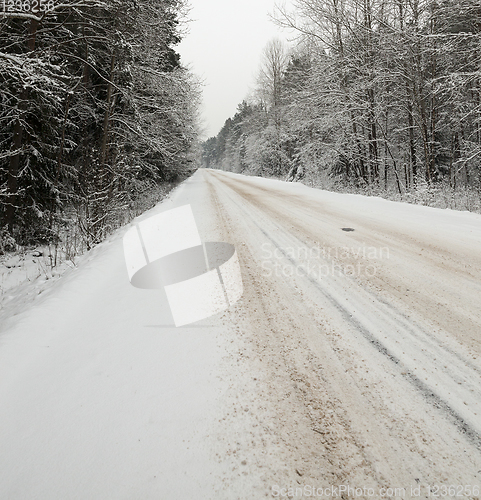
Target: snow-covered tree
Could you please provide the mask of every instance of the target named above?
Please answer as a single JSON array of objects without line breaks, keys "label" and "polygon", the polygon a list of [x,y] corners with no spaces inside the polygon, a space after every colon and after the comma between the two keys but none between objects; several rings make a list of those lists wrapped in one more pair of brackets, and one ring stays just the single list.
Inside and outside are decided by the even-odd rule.
[{"label": "snow-covered tree", "polygon": [[89,244],[98,241],[123,218],[129,205],[139,196],[159,183],[183,175],[191,169],[196,150],[198,86],[192,75],[181,66],[175,48],[182,35],[182,21],[187,6],[180,0],[80,0],[51,4],[46,12],[12,12],[0,18],[0,216],[3,225],[21,241],[55,238],[53,222],[63,220],[63,213],[75,211]]}]

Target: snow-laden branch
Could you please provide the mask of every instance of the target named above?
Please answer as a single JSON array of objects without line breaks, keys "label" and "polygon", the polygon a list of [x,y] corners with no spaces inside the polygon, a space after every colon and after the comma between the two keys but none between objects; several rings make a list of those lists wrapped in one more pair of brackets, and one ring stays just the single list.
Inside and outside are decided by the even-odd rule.
[{"label": "snow-laden branch", "polygon": [[0,53],[0,58],[4,59],[10,62],[20,66],[23,64],[24,60],[23,58],[9,54],[1,52]]},{"label": "snow-laden branch", "polygon": [[99,0],[83,0],[85,1],[58,4],[52,9],[48,12],[53,12],[53,11],[65,8],[71,8],[94,7],[107,7],[108,5],[107,3]]},{"label": "snow-laden branch", "polygon": [[42,19],[44,15],[39,16],[32,13],[19,11],[17,12],[1,12],[0,14],[0,18],[11,18],[29,20],[34,20],[40,22]]},{"label": "snow-laden branch", "polygon": [[0,154],[0,160],[7,158],[9,158],[18,154],[22,151],[20,150],[15,150],[11,151],[8,151],[5,153]]}]

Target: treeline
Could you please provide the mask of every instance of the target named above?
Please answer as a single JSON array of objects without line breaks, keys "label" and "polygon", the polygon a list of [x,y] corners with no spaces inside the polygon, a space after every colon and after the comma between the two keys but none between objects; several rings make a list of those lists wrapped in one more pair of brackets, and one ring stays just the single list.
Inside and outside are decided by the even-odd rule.
[{"label": "treeline", "polygon": [[88,248],[103,239],[107,233],[147,207],[163,184],[174,182],[194,169],[197,153],[197,107],[200,96],[199,88],[193,77],[182,65],[174,47],[181,41],[185,5],[182,0],[70,0],[66,2],[28,0],[20,2],[6,2],[6,12],[0,15],[0,201],[1,239],[22,244],[58,241],[75,228]]},{"label": "treeline", "polygon": [[271,42],[265,50],[255,94],[249,101],[241,104],[236,115],[227,121],[218,135],[203,143],[203,163],[207,166],[258,175],[286,176],[293,180],[304,176],[332,178],[345,185],[368,186],[404,193],[422,184],[469,188],[479,196],[481,188],[481,3],[477,0],[296,0],[293,13],[278,7],[275,17],[280,25],[293,29],[299,34],[299,43],[288,51],[279,40]]}]

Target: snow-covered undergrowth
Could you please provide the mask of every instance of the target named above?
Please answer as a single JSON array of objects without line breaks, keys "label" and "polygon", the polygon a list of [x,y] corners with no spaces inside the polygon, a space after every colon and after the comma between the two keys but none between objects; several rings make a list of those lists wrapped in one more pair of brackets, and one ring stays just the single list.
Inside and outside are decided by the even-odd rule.
[{"label": "snow-covered undergrowth", "polygon": [[52,266],[52,248],[47,245],[28,249],[23,248],[0,256],[0,323],[8,317],[17,313],[25,303],[29,302],[48,288],[61,276],[68,270],[76,266],[79,256],[67,261],[64,256],[60,257],[56,266]]},{"label": "snow-covered undergrowth", "polygon": [[[30,302],[53,285],[63,274],[76,267],[80,259],[92,246],[86,239],[76,217],[72,217],[68,226],[57,229],[58,238],[55,243],[47,243],[29,246],[18,245],[12,237],[5,231],[0,232],[0,324],[23,309],[26,303]],[[137,201],[136,205],[130,208],[116,226],[112,226],[106,233],[106,238],[119,227],[129,222],[134,218],[162,201],[178,183],[164,185],[159,189],[146,193],[143,199]]]},{"label": "snow-covered undergrowth", "polygon": [[424,182],[420,182],[417,187],[406,190],[404,186],[401,186],[402,195],[396,186],[388,186],[387,190],[381,185],[374,185],[362,187],[358,187],[340,182],[336,179],[331,178],[326,175],[319,175],[319,173],[308,173],[305,178],[300,181],[307,186],[336,192],[354,194],[360,194],[368,196],[375,196],[394,201],[404,202],[437,208],[448,209],[481,213],[481,191],[472,187],[465,187],[463,186],[454,188],[443,182],[431,185]]},{"label": "snow-covered undergrowth", "polygon": [[397,193],[390,193],[389,199],[428,206],[436,208],[447,208],[455,210],[468,211],[477,213],[481,213],[481,193],[471,188],[458,188],[454,189],[446,186],[436,186],[430,187],[424,186],[416,190],[400,195]]}]

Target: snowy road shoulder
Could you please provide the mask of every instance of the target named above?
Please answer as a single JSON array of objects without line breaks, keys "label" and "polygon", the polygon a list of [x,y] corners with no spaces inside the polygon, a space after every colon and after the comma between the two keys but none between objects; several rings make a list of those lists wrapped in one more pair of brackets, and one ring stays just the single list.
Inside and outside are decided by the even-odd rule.
[{"label": "snowy road shoulder", "polygon": [[[176,493],[181,490],[186,499],[202,492],[214,492],[215,472],[221,469],[207,438],[213,431],[224,383],[217,377],[222,359],[225,328],[217,317],[182,328],[175,328],[160,291],[136,289],[130,285],[126,272],[121,239],[123,230],[94,250],[74,272],[57,284],[47,297],[22,314],[13,326],[0,334],[0,459],[0,498],[80,499],[95,498],[179,498]],[[143,217],[172,206],[178,201],[175,196]]]}]

